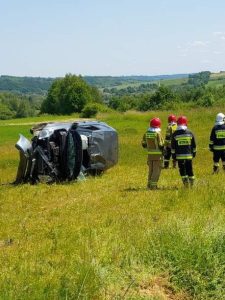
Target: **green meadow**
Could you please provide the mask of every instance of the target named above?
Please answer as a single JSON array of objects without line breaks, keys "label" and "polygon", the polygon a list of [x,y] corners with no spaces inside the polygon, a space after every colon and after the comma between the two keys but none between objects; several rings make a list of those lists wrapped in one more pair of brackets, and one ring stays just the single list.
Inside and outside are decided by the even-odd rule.
[{"label": "green meadow", "polygon": [[32,185],[26,184],[17,186],[7,185],[15,179],[19,156],[14,146],[20,132],[30,138],[29,130],[32,124],[43,121],[76,119],[76,116],[51,117],[47,116],[41,118],[0,121],[0,263],[1,267],[0,278],[0,299],[134,299],[171,300],[207,299],[220,300],[225,299],[225,173],[221,170],[218,175],[212,175],[212,155],[208,150],[209,135],[217,113],[225,109],[218,108],[177,111],[176,114],[186,114],[189,120],[189,127],[196,136],[198,151],[193,163],[196,180],[195,186],[189,190],[183,188],[177,169],[162,170],[158,191],[146,190],[147,176],[146,152],[141,146],[141,140],[151,117],[158,116],[162,119],[164,134],[167,123],[167,116],[170,112],[159,112],[139,113],[135,112],[100,114],[96,117],[117,129],[119,136],[119,163],[99,177],[89,177],[84,181],[69,183],[48,185],[44,184]]}]

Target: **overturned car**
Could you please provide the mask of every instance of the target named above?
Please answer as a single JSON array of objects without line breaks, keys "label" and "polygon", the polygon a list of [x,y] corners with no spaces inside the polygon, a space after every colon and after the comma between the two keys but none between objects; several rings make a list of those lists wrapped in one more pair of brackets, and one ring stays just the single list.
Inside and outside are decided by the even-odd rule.
[{"label": "overturned car", "polygon": [[49,183],[75,180],[81,176],[90,174],[94,175],[99,174],[115,165],[118,160],[118,136],[116,130],[106,124],[107,123],[96,121],[76,121],[74,122],[42,123],[35,126],[31,129],[32,137],[31,142],[21,134],[19,139],[15,146],[20,151],[20,159],[15,184],[30,182],[32,185],[44,179]]}]

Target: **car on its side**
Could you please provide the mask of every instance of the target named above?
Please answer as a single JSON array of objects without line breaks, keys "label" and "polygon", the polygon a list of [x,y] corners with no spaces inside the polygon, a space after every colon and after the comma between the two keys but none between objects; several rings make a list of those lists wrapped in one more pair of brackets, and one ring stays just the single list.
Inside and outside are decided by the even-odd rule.
[{"label": "car on its side", "polygon": [[48,182],[58,182],[76,180],[80,175],[99,174],[112,167],[118,162],[118,135],[116,130],[105,123],[98,121],[75,121],[73,122],[55,122],[41,123],[35,126],[30,130],[33,135],[31,142],[21,134],[19,139],[15,146],[20,151],[20,161],[15,182],[16,184],[29,182],[33,184],[38,183],[44,176]]}]

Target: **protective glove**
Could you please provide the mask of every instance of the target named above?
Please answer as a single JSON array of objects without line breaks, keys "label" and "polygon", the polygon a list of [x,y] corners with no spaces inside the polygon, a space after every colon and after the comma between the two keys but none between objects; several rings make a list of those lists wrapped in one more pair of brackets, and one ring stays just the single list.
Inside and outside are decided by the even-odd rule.
[{"label": "protective glove", "polygon": [[175,160],[176,160],[176,154],[172,154],[172,159]]},{"label": "protective glove", "polygon": [[193,158],[195,158],[196,154],[196,152],[193,152]]},{"label": "protective glove", "polygon": [[142,146],[143,148],[147,148],[147,143],[146,142],[142,142]]}]

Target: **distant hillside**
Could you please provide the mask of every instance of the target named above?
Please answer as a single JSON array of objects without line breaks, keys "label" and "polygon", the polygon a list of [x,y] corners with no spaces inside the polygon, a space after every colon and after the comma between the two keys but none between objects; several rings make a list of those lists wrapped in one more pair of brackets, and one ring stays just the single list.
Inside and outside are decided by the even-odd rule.
[{"label": "distant hillside", "polygon": [[84,79],[90,84],[96,86],[100,88],[112,87],[125,84],[134,83],[144,83],[142,82],[148,83],[154,81],[169,79],[174,80],[172,79],[188,78],[189,74],[175,74],[171,75],[167,75],[147,76],[142,75],[138,76],[133,75],[131,76],[85,76]]},{"label": "distant hillside", "polygon": [[45,94],[51,85],[54,79],[52,78],[29,77],[20,77],[8,76],[2,75],[4,76],[0,76],[0,91],[7,91],[25,94],[41,94],[41,95]]},{"label": "distant hillside", "polygon": [[[46,94],[48,90],[52,83],[56,78],[27,77],[21,77],[1,75],[0,78],[0,91],[8,91],[16,93],[29,94],[37,94],[42,95]],[[125,84],[139,83],[156,81],[163,80],[171,80],[183,78],[187,78],[189,74],[176,74],[172,75],[168,75],[148,76],[115,76],[117,77],[111,76],[84,76],[85,81],[91,85],[101,88],[111,87],[118,86]]]},{"label": "distant hillside", "polygon": [[218,73],[212,73],[210,77],[210,82],[209,80],[208,86],[215,87],[215,86],[220,87],[224,85],[225,83],[225,71],[221,71]]}]

